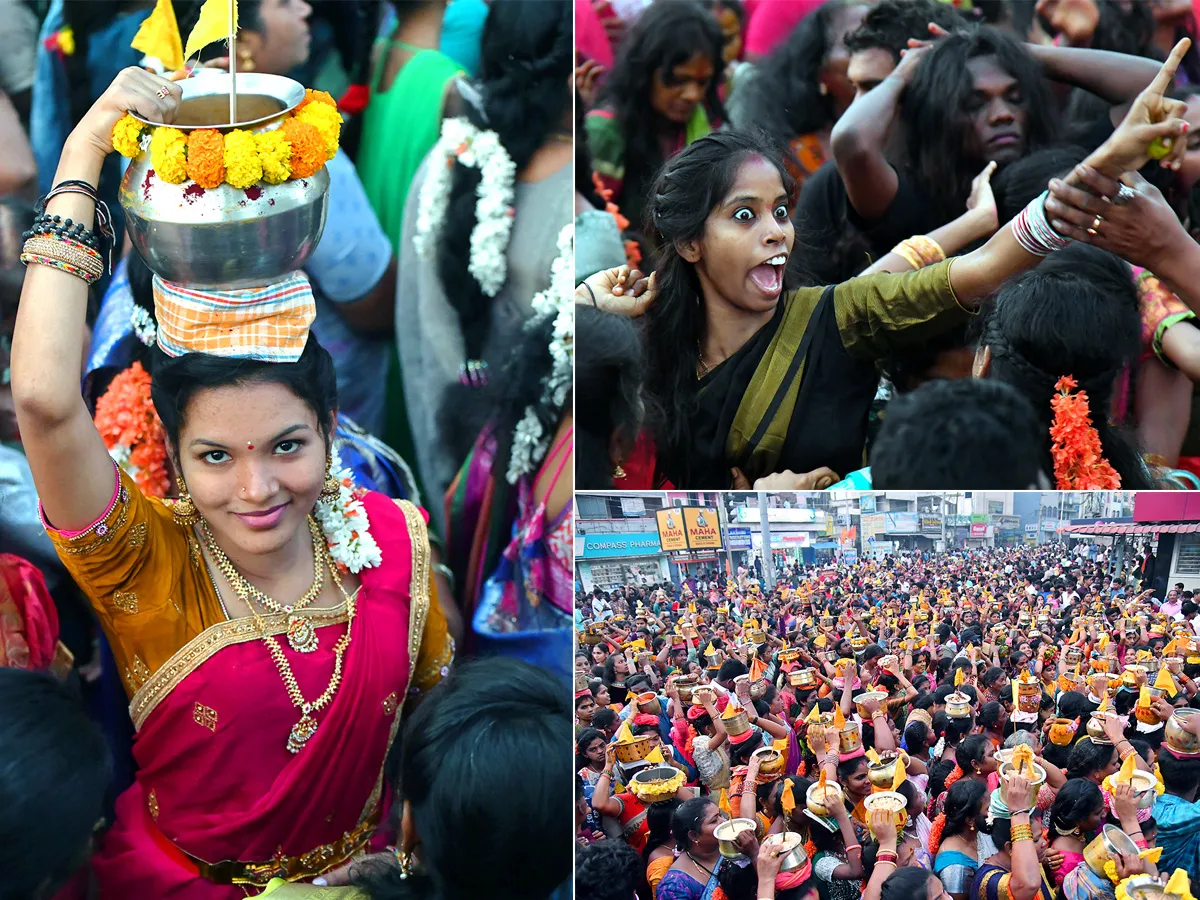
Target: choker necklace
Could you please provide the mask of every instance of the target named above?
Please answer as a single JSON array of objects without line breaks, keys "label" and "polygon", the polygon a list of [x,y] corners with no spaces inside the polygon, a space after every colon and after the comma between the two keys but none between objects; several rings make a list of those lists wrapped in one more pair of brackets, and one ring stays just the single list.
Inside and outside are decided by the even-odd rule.
[{"label": "choker necklace", "polygon": [[241,600],[252,608],[251,598],[269,611],[288,615],[287,635],[290,646],[299,653],[311,653],[318,649],[318,638],[310,620],[299,615],[300,611],[311,604],[320,594],[325,582],[325,561],[327,554],[326,544],[319,526],[313,516],[308,516],[308,522],[313,541],[314,581],[307,591],[293,604],[287,605],[279,603],[251,584],[241,575],[228,557],[217,544],[206,522],[201,522],[208,548],[219,568]]}]

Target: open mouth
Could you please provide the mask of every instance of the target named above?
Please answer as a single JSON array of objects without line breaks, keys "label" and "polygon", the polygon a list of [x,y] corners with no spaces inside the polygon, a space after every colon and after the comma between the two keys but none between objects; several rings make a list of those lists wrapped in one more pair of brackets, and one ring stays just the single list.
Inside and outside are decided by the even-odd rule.
[{"label": "open mouth", "polygon": [[768,295],[776,295],[782,291],[784,273],[787,260],[787,254],[780,254],[753,268],[749,273],[751,281],[761,290]]}]

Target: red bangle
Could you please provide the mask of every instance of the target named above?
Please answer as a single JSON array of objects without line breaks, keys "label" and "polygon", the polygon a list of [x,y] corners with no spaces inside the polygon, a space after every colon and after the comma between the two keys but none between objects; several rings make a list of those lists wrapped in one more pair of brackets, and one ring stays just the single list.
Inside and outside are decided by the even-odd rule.
[{"label": "red bangle", "polygon": [[847,853],[848,853],[854,850],[858,850],[861,851],[863,845],[859,844],[853,844],[849,845],[845,848]]}]

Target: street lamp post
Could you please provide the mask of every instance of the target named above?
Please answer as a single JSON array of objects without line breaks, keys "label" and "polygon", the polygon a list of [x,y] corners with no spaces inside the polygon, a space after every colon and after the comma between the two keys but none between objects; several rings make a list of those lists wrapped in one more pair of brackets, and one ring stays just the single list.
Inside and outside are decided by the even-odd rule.
[{"label": "street lamp post", "polygon": [[761,491],[757,493],[760,516],[760,530],[762,545],[762,560],[763,582],[762,588],[765,593],[769,593],[774,587],[773,560],[767,502],[767,496],[765,492]]}]

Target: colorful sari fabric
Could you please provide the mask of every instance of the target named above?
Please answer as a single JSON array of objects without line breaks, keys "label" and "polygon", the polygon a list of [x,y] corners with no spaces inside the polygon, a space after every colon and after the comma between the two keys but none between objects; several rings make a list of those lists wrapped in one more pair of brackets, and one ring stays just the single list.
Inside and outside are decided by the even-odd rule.
[{"label": "colorful sari fabric", "polygon": [[667,872],[671,868],[676,858],[672,855],[667,855],[660,858],[649,863],[646,870],[646,878],[652,892],[657,892],[658,886]]},{"label": "colorful sari fabric", "polygon": [[1115,886],[1107,877],[1097,875],[1085,864],[1076,865],[1066,875],[1062,881],[1060,897],[1064,900],[1114,900],[1116,895]]},{"label": "colorful sari fabric", "polygon": [[[973,900],[1014,900],[1009,884],[1011,879],[1011,871],[1002,867],[985,863],[977,870],[969,896]],[[1053,887],[1042,874],[1042,885],[1034,900],[1052,900],[1056,895]]]},{"label": "colorful sari fabric", "polygon": [[678,869],[669,869],[659,882],[655,894],[656,900],[714,900],[715,893],[718,889],[717,873],[721,867],[719,862],[713,873],[706,882],[702,884],[690,875]]},{"label": "colorful sari fabric", "polygon": [[862,467],[869,409],[879,380],[875,361],[898,347],[913,345],[964,321],[969,313],[959,305],[949,281],[950,260],[911,273],[864,276],[830,288],[802,288],[786,292],[769,321],[730,357],[699,379],[698,409],[692,414],[690,446],[675,459],[658,447],[657,462],[661,474],[680,489],[729,487],[731,467],[739,467],[750,480],[787,469],[803,473],[826,465],[838,472],[850,472]]},{"label": "colorful sari fabric", "polygon": [[[481,435],[446,495],[448,529],[447,542],[450,565],[461,585],[464,617],[473,621],[472,650],[515,655],[569,678],[570,646],[574,638],[570,619],[574,601],[573,556],[574,547],[570,506],[565,507],[553,521],[547,517],[545,503],[535,501],[533,489],[536,480],[525,477],[518,482],[515,510],[510,505],[508,483],[494,476],[496,441],[490,429]],[[548,453],[542,471],[555,466],[546,497],[565,469],[574,435],[568,430]],[[497,554],[501,539],[507,541]]]},{"label": "colorful sari fabric", "polygon": [[[117,800],[115,822],[92,860],[101,896],[222,900],[246,897],[242,883],[264,887],[272,878],[307,879],[333,868],[365,849],[384,813],[382,761],[399,725],[404,702],[431,688],[444,676],[455,650],[431,584],[429,543],[423,513],[410,503],[368,493],[363,500],[384,562],[362,572],[351,644],[344,658],[343,678],[331,704],[315,715],[319,728],[299,753],[289,753],[285,742],[298,717],[253,618],[227,618],[194,532],[176,524],[166,503],[143,496],[129,477],[120,472],[110,506],[102,518],[78,534],[48,529],[63,562],[88,597],[110,643],[130,701],[137,779]],[[348,628],[345,604],[312,614],[321,647],[308,655],[283,650],[306,697],[313,697],[327,684],[333,668],[333,645]],[[286,632],[286,614],[261,617],[268,634]]]}]

